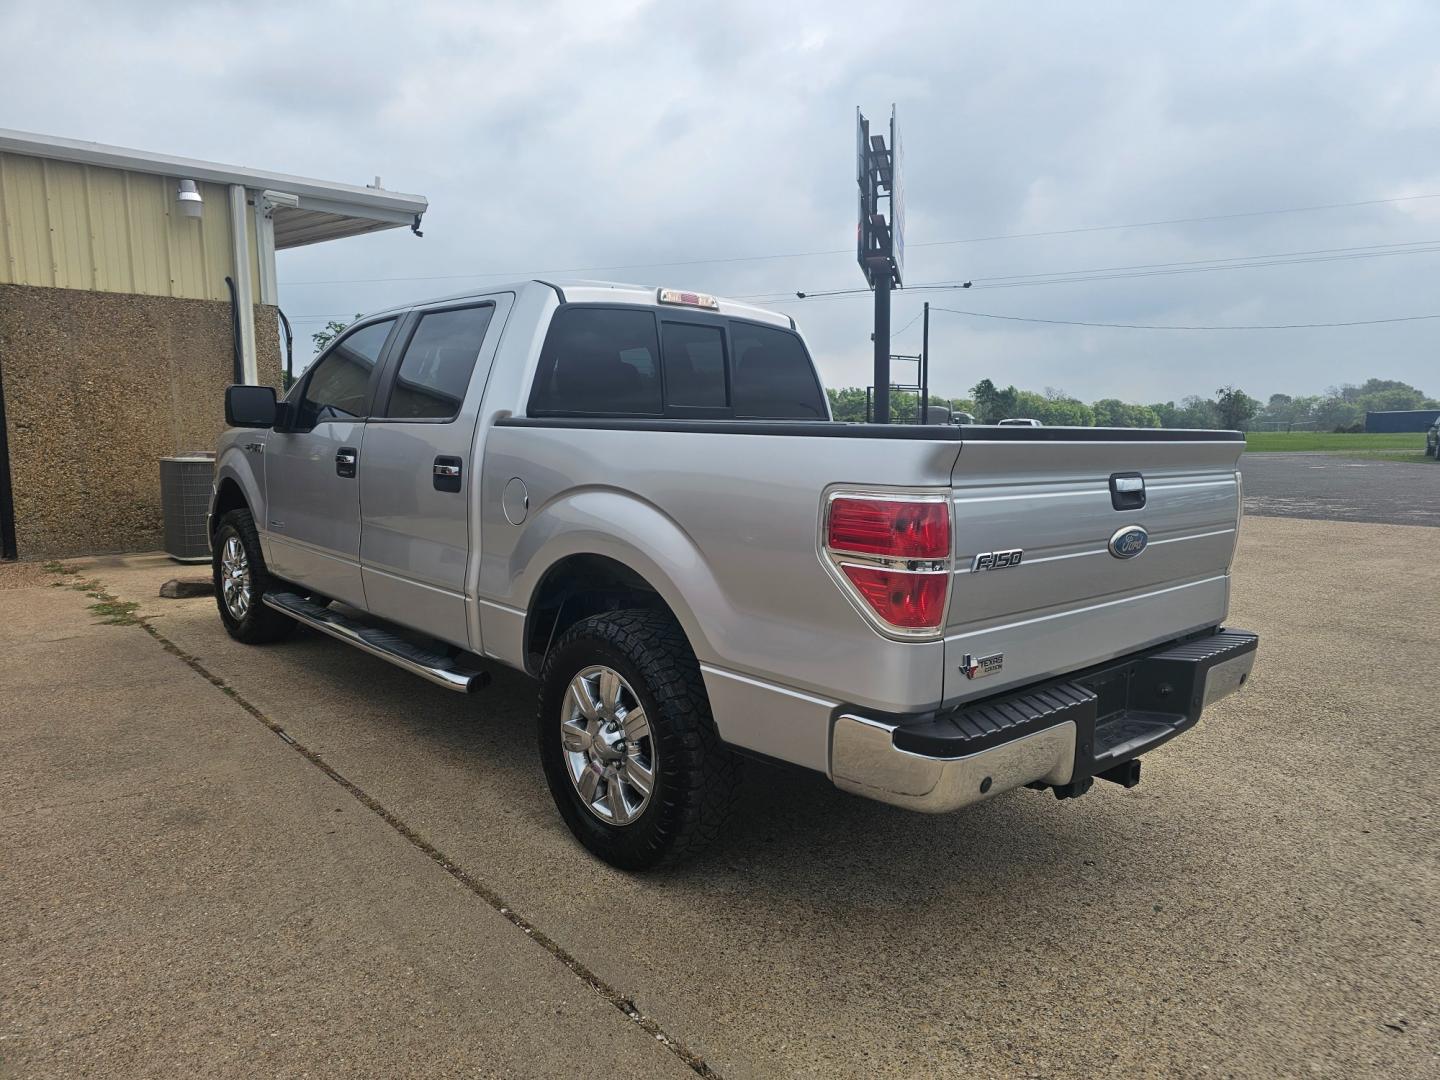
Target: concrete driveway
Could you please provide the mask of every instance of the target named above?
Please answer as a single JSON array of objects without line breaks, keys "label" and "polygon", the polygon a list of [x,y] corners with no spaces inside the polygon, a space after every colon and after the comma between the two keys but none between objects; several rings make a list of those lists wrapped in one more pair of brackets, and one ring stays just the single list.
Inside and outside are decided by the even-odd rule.
[{"label": "concrete driveway", "polygon": [[1440,1069],[1440,825],[1435,808],[1440,760],[1440,569],[1431,528],[1249,518],[1238,563],[1232,623],[1263,634],[1261,658],[1245,692],[1215,708],[1195,730],[1146,759],[1144,784],[1129,792],[1105,784],[1073,803],[1022,790],[951,817],[921,817],[840,794],[820,778],[754,766],[731,843],[697,864],[641,878],[609,870],[573,843],[554,812],[535,761],[533,685],[506,672],[474,699],[452,696],[328,639],[304,634],[281,646],[246,648],[225,637],[210,600],[154,600],[174,566],[159,557],[91,560],[79,568],[119,599],[138,601],[144,625],[97,625],[81,592],[42,584],[0,592],[0,782],[7,793],[0,830],[7,870],[0,878],[0,1075],[418,1075],[1019,1076],[1434,1076]]}]

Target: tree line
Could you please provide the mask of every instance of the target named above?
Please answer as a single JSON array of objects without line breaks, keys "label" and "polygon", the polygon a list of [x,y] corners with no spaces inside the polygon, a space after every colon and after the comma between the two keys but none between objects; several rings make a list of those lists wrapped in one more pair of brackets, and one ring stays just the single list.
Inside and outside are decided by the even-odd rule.
[{"label": "tree line", "polygon": [[[930,404],[948,409],[952,415],[964,414],[979,423],[994,423],[1007,418],[1031,418],[1050,426],[1093,426],[1147,428],[1212,428],[1245,430],[1275,428],[1333,431],[1362,430],[1366,412],[1440,407],[1440,402],[1402,381],[1372,378],[1361,384],[1345,384],[1330,388],[1322,395],[1298,396],[1276,393],[1263,402],[1230,385],[1218,388],[1212,398],[1190,395],[1179,400],[1142,404],[1107,398],[1087,403],[1060,390],[1047,387],[1042,393],[1010,386],[1000,388],[987,377],[970,389],[970,397],[930,396]],[[862,386],[828,390],[833,414],[837,420],[860,421],[866,419],[867,392]],[[891,417],[897,423],[917,423],[918,396],[901,391],[891,391]]]}]

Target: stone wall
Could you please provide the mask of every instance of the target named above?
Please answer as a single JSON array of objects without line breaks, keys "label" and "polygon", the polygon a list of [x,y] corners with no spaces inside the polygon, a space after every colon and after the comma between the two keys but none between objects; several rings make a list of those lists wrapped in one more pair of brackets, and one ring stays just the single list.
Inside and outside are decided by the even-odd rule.
[{"label": "stone wall", "polygon": [[[25,559],[160,548],[162,534],[158,459],[180,452],[212,449],[223,424],[223,394],[234,372],[230,303],[0,284],[0,376],[4,384],[18,554]],[[282,360],[273,307],[255,307],[260,380],[279,387]]]}]

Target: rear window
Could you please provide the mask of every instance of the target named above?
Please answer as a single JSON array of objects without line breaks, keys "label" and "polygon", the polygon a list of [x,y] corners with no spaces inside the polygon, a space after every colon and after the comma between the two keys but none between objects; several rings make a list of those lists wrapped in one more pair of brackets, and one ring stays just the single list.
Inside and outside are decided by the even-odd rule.
[{"label": "rear window", "polygon": [[668,406],[676,408],[697,408],[726,409],[730,402],[726,382],[724,335],[722,327],[665,322],[662,330],[665,374],[665,399]]},{"label": "rear window", "polygon": [[657,416],[662,413],[658,345],[654,315],[647,309],[628,310],[577,307],[562,309],[553,320],[542,351],[529,406],[531,414],[638,416]]},{"label": "rear window", "polygon": [[810,360],[799,337],[791,332],[749,323],[731,322],[731,346],[734,354],[732,380],[735,417],[751,419],[825,419],[827,415],[820,389]]},{"label": "rear window", "polygon": [[645,417],[660,416],[796,420],[826,419],[827,415],[820,385],[799,336],[786,330],[712,316],[686,321],[650,309],[576,306],[562,308],[553,319],[542,350],[528,407],[530,415]]}]

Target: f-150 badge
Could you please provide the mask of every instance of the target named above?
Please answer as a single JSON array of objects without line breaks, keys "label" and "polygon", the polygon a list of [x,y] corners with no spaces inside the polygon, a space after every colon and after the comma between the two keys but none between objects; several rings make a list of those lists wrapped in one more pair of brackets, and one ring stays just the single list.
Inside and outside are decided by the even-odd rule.
[{"label": "f-150 badge", "polygon": [[979,553],[974,556],[971,569],[972,573],[1002,569],[1020,565],[1023,557],[1023,549],[1010,549],[1006,550]]},{"label": "f-150 badge", "polygon": [[978,657],[966,653],[959,668],[969,680],[986,677],[1000,671],[1003,667],[1004,653],[999,653]]}]

